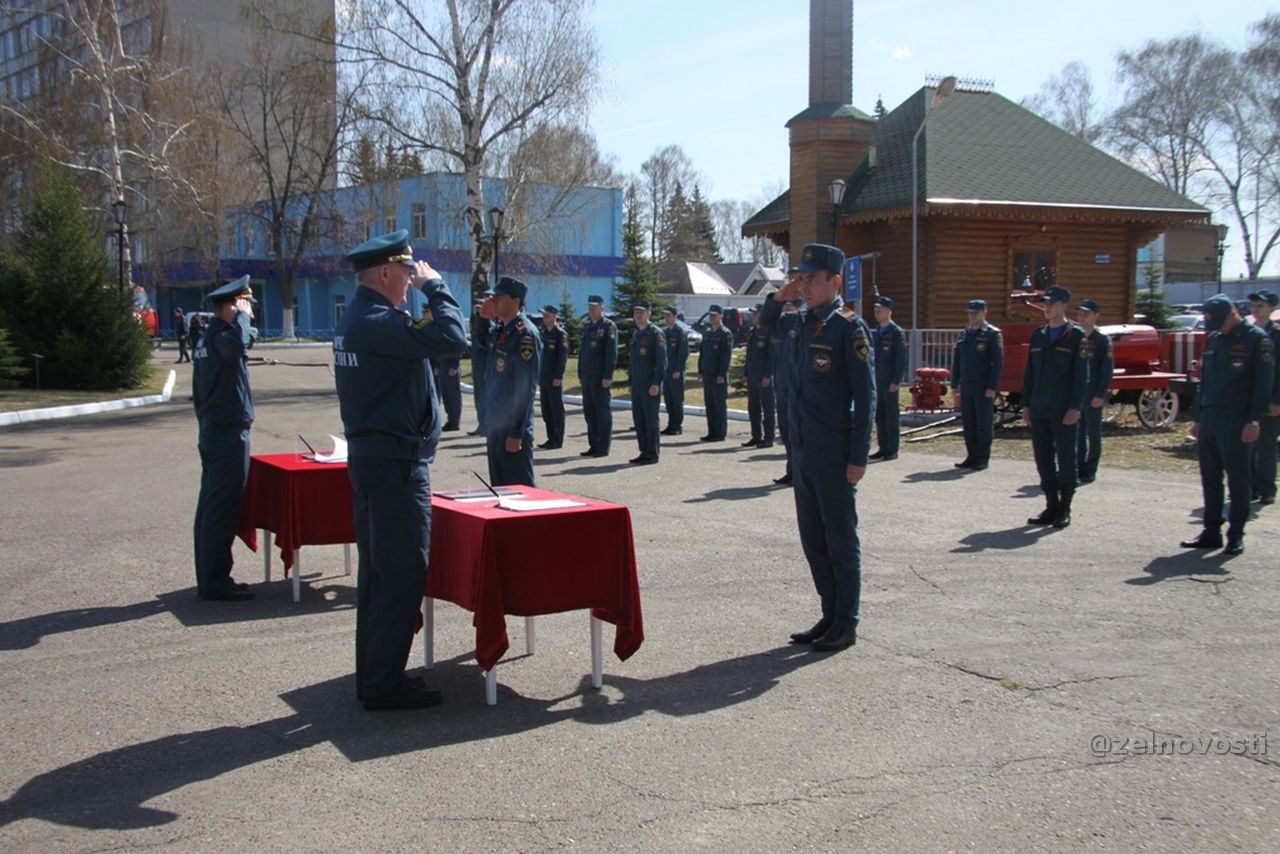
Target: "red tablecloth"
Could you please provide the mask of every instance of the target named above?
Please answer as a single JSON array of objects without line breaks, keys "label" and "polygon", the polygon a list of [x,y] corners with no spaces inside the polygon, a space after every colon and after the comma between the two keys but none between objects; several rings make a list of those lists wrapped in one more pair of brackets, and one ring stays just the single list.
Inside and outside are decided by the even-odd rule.
[{"label": "red tablecloth", "polygon": [[449,601],[473,612],[476,631],[476,659],[483,670],[491,669],[508,649],[505,615],[530,616],[590,608],[596,617],[616,625],[614,653],[624,661],[643,644],[643,624],[630,515],[627,507],[520,486],[520,490],[530,499],[567,498],[583,502],[585,506],[519,513],[489,505],[466,504],[434,496],[430,564],[426,595]]},{"label": "red tablecloth", "polygon": [[251,456],[248,480],[242,505],[238,535],[252,550],[257,551],[257,530],[261,528],[274,532],[286,571],[292,566],[294,550],[305,545],[354,543],[352,493],[346,464],[319,464],[291,453]]}]

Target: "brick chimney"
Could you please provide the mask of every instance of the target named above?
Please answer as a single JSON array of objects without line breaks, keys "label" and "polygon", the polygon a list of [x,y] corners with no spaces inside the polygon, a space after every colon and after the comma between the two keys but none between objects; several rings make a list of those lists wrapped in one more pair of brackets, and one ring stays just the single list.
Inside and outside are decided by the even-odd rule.
[{"label": "brick chimney", "polygon": [[852,66],[853,0],[810,0],[809,73],[809,106],[787,123],[790,133],[790,249],[794,255],[807,242],[830,242],[830,204],[827,187],[834,178],[847,178],[866,155],[873,140],[874,124],[871,117],[852,106]]}]

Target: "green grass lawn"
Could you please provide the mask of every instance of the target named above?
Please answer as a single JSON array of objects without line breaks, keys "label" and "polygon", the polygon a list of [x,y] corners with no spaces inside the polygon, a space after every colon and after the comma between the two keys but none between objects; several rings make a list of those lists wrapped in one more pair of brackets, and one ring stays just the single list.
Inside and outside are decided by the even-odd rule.
[{"label": "green grass lawn", "polygon": [[158,394],[162,391],[168,375],[168,369],[153,365],[149,369],[149,375],[142,385],[135,389],[124,389],[93,391],[56,389],[43,389],[39,391],[23,388],[0,391],[0,411],[13,411],[79,404]]}]

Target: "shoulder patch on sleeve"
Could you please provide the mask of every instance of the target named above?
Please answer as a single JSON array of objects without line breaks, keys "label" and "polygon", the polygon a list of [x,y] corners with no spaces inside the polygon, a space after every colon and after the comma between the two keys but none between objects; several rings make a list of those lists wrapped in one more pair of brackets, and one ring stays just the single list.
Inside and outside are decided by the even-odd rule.
[{"label": "shoulder patch on sleeve", "polygon": [[421,329],[432,323],[432,319],[428,318],[420,318],[411,322],[414,329]]}]

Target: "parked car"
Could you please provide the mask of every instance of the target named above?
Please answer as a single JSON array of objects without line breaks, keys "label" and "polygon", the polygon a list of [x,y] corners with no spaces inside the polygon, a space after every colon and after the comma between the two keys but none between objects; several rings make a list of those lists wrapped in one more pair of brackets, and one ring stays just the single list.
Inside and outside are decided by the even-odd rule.
[{"label": "parked car", "polygon": [[[726,307],[723,314],[723,324],[733,332],[735,345],[741,345],[745,343],[751,331],[750,314],[749,310],[744,308]],[[709,313],[704,313],[698,321],[693,324],[693,328],[703,335],[710,329]]]},{"label": "parked car", "polygon": [[1199,331],[1204,329],[1204,324],[1203,315],[1198,313],[1186,313],[1173,315],[1169,318],[1169,322],[1182,331]]},{"label": "parked car", "polygon": [[687,335],[689,352],[699,352],[703,339],[703,334],[692,327],[689,327]]}]

